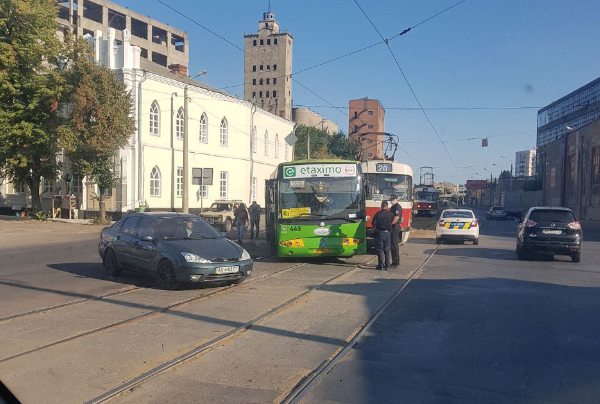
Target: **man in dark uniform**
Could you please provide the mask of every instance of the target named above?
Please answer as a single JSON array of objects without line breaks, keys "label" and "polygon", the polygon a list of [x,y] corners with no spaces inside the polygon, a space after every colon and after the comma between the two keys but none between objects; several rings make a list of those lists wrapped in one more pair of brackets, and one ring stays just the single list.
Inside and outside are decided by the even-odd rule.
[{"label": "man in dark uniform", "polygon": [[381,203],[381,210],[374,215],[372,222],[372,224],[375,229],[375,247],[378,258],[378,264],[377,269],[388,271],[391,259],[390,258],[390,249],[392,225],[392,214],[387,210],[388,204],[387,200]]},{"label": "man in dark uniform", "polygon": [[392,224],[391,237],[391,245],[392,267],[398,267],[400,259],[399,253],[400,233],[400,226],[402,219],[402,208],[398,202],[398,198],[397,195],[391,195],[390,200],[392,205],[390,209],[390,212],[393,218],[391,224]]}]

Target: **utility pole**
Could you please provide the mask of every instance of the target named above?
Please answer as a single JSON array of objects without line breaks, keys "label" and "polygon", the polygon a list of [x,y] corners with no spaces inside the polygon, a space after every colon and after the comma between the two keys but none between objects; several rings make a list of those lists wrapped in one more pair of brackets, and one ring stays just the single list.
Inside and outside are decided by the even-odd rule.
[{"label": "utility pole", "polygon": [[188,193],[189,189],[188,185],[189,179],[188,149],[189,145],[188,134],[188,84],[185,84],[184,89],[184,123],[183,127],[184,131],[183,136],[183,172],[182,195],[182,209],[183,213],[188,213],[189,209],[189,197]]}]

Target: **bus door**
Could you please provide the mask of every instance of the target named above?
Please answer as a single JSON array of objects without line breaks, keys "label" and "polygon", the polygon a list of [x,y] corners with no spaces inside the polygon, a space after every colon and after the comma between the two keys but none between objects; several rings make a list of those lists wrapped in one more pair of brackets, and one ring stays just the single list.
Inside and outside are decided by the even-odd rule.
[{"label": "bus door", "polygon": [[265,181],[265,210],[266,226],[267,242],[276,244],[276,240],[277,206],[277,179],[269,179]]}]

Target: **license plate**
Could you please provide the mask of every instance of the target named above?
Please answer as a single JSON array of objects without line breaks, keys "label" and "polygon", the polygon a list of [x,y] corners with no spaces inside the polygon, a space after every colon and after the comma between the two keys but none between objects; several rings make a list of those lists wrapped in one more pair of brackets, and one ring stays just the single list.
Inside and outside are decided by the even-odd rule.
[{"label": "license plate", "polygon": [[447,229],[458,229],[456,230],[468,229],[470,225],[470,223],[458,222],[454,222],[450,223],[447,223],[446,226]]},{"label": "license plate", "polygon": [[317,254],[326,253],[332,253],[333,251],[333,249],[325,248],[323,249],[317,249],[313,250],[313,253]]},{"label": "license plate", "polygon": [[562,231],[560,230],[542,230],[543,235],[544,234],[548,234],[557,235],[562,234]]},{"label": "license plate", "polygon": [[220,267],[215,270],[216,274],[224,274],[235,273],[239,272],[239,266],[230,266],[226,267]]}]

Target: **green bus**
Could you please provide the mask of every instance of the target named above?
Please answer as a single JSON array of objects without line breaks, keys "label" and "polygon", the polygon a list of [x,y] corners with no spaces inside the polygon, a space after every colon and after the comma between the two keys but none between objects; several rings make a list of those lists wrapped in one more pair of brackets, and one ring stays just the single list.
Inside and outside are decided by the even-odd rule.
[{"label": "green bus", "polygon": [[367,253],[365,204],[364,187],[360,163],[355,161],[337,160],[300,160],[280,164],[266,183],[266,224],[267,238],[273,253],[281,257],[316,257],[320,256],[347,257]]}]

